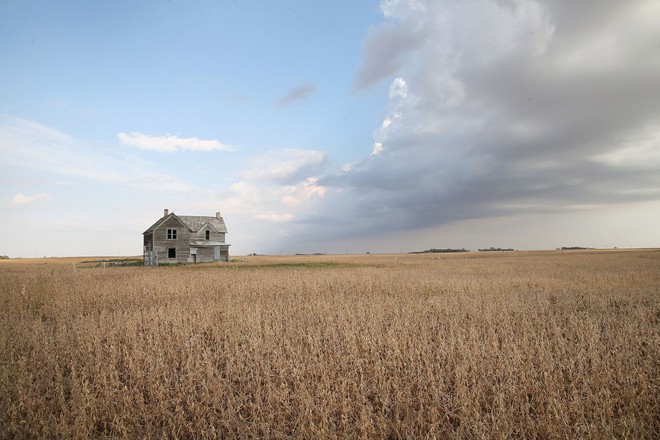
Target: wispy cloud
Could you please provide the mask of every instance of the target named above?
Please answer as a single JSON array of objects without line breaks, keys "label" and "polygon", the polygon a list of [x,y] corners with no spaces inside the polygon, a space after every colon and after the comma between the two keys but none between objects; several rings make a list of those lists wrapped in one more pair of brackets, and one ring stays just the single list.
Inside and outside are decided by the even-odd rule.
[{"label": "wispy cloud", "polygon": [[307,99],[314,93],[317,91],[317,87],[312,84],[303,84],[292,88],[276,102],[279,107],[286,107],[291,106],[297,103]]},{"label": "wispy cloud", "polygon": [[281,150],[271,151],[261,156],[252,159],[253,167],[240,175],[244,179],[252,180],[254,179],[284,181],[298,181],[312,176],[317,172],[319,167],[325,162],[326,156],[324,151],[303,149],[283,149]]},{"label": "wispy cloud", "polygon": [[254,215],[254,219],[255,218],[259,220],[263,220],[273,222],[286,222],[290,221],[294,216],[288,213],[282,214],[272,212],[262,213]]},{"label": "wispy cloud", "polygon": [[195,137],[181,138],[175,135],[155,136],[147,135],[140,132],[129,132],[131,133],[119,132],[118,137],[123,144],[143,150],[162,152],[189,151],[199,152],[220,151],[232,151],[236,149],[235,146],[224,144],[216,140],[206,140]]},{"label": "wispy cloud", "polygon": [[151,164],[133,155],[121,154],[113,151],[105,146],[92,143],[72,137],[62,132],[38,123],[6,115],[0,115],[0,153],[3,158],[4,165],[19,169],[26,169],[73,178],[85,179],[91,181],[115,184],[138,189],[162,191],[188,191],[192,186],[177,177],[154,171]]},{"label": "wispy cloud", "polygon": [[25,195],[22,193],[17,193],[10,199],[10,204],[15,206],[18,205],[25,205],[34,203],[39,202],[43,202],[51,200],[51,198],[47,193],[42,193],[35,195],[31,196]]}]

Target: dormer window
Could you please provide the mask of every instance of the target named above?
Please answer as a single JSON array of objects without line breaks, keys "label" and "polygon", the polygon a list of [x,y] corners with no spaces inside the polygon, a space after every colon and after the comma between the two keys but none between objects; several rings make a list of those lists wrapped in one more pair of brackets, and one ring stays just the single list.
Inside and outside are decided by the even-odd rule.
[{"label": "dormer window", "polygon": [[210,238],[210,231],[208,230],[205,231],[205,236],[206,240],[209,240]]},{"label": "dormer window", "polygon": [[172,240],[176,240],[177,238],[177,229],[167,229],[167,239]]}]

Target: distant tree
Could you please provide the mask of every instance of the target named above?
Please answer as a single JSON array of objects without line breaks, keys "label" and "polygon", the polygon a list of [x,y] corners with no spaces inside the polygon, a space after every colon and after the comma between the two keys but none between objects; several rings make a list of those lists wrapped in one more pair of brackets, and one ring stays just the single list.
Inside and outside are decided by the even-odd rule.
[{"label": "distant tree", "polygon": [[418,251],[408,252],[411,254],[432,253],[452,253],[467,252],[471,252],[468,250],[463,248],[459,249],[437,249],[433,248],[426,250],[422,251]]}]

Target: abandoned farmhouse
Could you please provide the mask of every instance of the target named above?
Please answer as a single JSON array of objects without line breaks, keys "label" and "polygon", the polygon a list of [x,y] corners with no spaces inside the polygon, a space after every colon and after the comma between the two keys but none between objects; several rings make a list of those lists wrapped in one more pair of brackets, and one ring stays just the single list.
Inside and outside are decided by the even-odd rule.
[{"label": "abandoned farmhouse", "polygon": [[225,236],[227,232],[224,220],[218,211],[214,217],[204,216],[177,216],[174,212],[170,213],[165,208],[163,217],[158,220],[143,233],[143,245],[145,266],[176,263],[189,263],[223,261],[229,261],[229,244],[225,243]]}]

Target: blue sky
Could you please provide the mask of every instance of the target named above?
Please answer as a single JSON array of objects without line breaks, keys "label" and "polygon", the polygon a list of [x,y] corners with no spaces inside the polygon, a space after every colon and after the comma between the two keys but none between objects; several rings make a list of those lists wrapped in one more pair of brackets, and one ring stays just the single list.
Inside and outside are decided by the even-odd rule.
[{"label": "blue sky", "polygon": [[660,63],[660,5],[650,0],[569,4],[524,0],[333,2],[5,1],[0,4],[0,177],[1,228],[8,233],[0,242],[0,253],[12,256],[140,255],[141,233],[167,209],[184,215],[225,215],[232,254],[315,252],[397,252],[439,247],[544,249],[571,245],[601,247],[660,246]]}]

